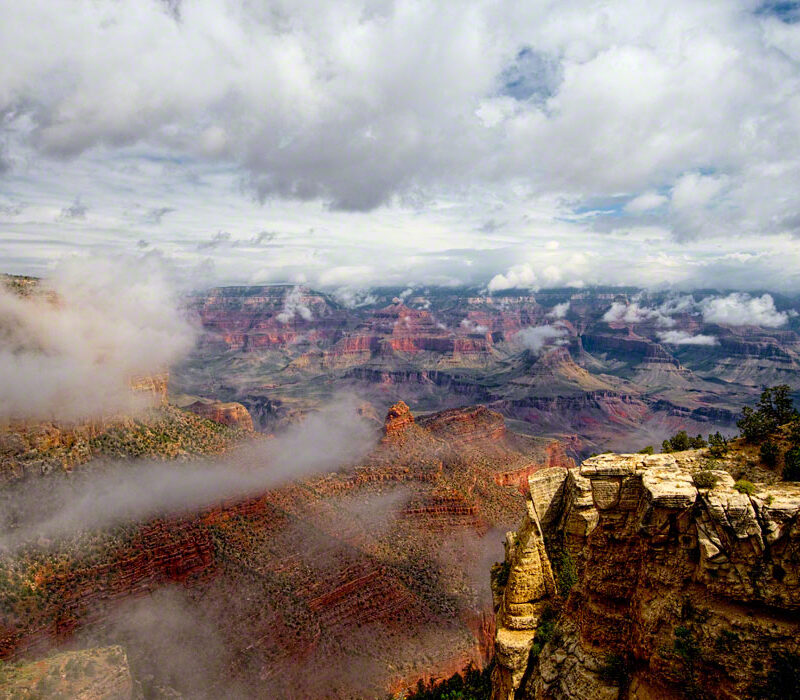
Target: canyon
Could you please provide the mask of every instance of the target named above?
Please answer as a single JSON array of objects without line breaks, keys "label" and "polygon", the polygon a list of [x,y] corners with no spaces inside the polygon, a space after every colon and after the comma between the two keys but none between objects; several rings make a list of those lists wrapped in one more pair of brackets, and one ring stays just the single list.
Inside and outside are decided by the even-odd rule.
[{"label": "canyon", "polygon": [[[3,608],[0,653],[8,661],[41,656],[49,649],[96,648],[117,644],[124,646],[133,675],[151,697],[170,689],[192,697],[218,697],[221,692],[243,697],[297,697],[372,697],[409,688],[420,678],[450,674],[470,662],[482,668],[492,657],[494,626],[486,572],[492,559],[498,557],[499,534],[515,523],[529,476],[542,468],[566,469],[574,464],[557,441],[512,433],[501,415],[481,405],[415,417],[404,403],[391,406],[381,427],[365,406],[359,410],[378,438],[372,451],[347,469],[302,479],[243,498],[234,498],[197,510],[33,543],[0,558]],[[88,478],[101,466],[91,459],[78,465],[14,480],[4,489],[8,504],[34,479],[45,483],[60,473]],[[164,462],[164,469],[180,469],[191,479],[192,462]],[[253,440],[242,431],[230,434],[230,440]],[[163,627],[162,620],[170,618],[174,637]],[[181,662],[169,663],[179,646]],[[186,413],[187,421],[205,421]],[[152,409],[177,413],[175,407]]]},{"label": "canyon", "polygon": [[[603,450],[655,444],[682,428],[693,434],[730,430],[741,406],[753,400],[762,386],[783,383],[800,390],[800,319],[788,312],[780,328],[705,322],[700,304],[712,292],[702,292],[679,305],[674,294],[610,288],[516,291],[489,294],[477,288],[377,288],[364,291],[359,304],[301,286],[222,287],[193,293],[186,303],[204,330],[196,350],[172,372],[171,387],[178,394],[244,404],[254,418],[256,428],[271,433],[342,392],[351,392],[383,409],[402,399],[420,414],[481,402],[512,420],[516,431],[562,439],[576,458]],[[777,302],[790,309],[790,299]]]}]

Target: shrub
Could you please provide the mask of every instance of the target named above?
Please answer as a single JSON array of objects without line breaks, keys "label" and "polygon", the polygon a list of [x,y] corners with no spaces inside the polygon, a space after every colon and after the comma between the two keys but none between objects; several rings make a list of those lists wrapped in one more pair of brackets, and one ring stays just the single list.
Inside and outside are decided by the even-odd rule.
[{"label": "shrub", "polygon": [[722,458],[728,451],[728,441],[718,430],[715,434],[710,434],[708,438],[709,448],[709,454],[715,458]]},{"label": "shrub", "polygon": [[649,445],[639,450],[638,454],[644,454],[651,455],[654,453],[654,449],[652,445]]},{"label": "shrub", "polygon": [[698,449],[706,447],[708,443],[705,441],[699,433],[696,437],[690,439],[690,447],[693,449]]},{"label": "shrub", "polygon": [[555,559],[556,577],[555,575],[559,595],[566,598],[570,590],[577,581],[578,577],[576,564],[567,550],[563,550],[561,554]]},{"label": "shrub", "polygon": [[689,449],[691,444],[690,439],[686,431],[682,430],[677,433],[670,440],[672,451],[681,451]]},{"label": "shrub", "polygon": [[777,464],[777,460],[779,455],[779,447],[777,443],[772,440],[767,440],[760,446],[760,456],[763,463],[769,467],[773,467]]},{"label": "shrub", "polygon": [[740,479],[735,483],[733,488],[739,492],[750,496],[754,495],[756,491],[756,487],[753,483],[749,481],[744,479]]},{"label": "shrub", "polygon": [[713,489],[719,479],[712,471],[704,470],[693,474],[693,482],[697,488],[704,488]]},{"label": "shrub", "polygon": [[787,481],[800,481],[800,447],[794,447],[786,451],[784,459],[783,479]]},{"label": "shrub", "polygon": [[778,425],[784,424],[792,420],[798,414],[794,408],[791,396],[791,388],[785,384],[764,389],[757,405],[758,412],[774,422]]},{"label": "shrub", "polygon": [[662,452],[664,453],[668,453],[672,452],[672,446],[670,440],[664,440],[662,443]]}]

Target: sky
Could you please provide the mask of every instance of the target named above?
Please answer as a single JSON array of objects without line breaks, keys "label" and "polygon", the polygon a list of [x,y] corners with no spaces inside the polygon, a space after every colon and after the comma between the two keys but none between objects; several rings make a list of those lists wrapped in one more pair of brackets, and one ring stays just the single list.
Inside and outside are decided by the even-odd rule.
[{"label": "sky", "polygon": [[55,9],[51,0],[5,0],[0,7],[0,272],[46,275],[67,257],[143,254],[168,260],[199,282],[214,284],[306,283],[319,289],[394,284],[486,285],[489,290],[599,284],[800,292],[800,2],[652,0],[646,3],[486,0],[446,3],[423,0],[341,0],[329,3],[298,0],[71,0]]}]

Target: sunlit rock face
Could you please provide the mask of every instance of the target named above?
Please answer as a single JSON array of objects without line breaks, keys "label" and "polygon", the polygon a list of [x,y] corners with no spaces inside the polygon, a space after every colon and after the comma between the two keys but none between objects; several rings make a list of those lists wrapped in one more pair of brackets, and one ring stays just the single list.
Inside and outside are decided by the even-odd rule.
[{"label": "sunlit rock face", "polygon": [[[735,489],[733,479],[720,463],[713,488],[696,488],[693,476],[707,465],[699,450],[665,455],[603,454],[568,470],[541,470],[529,478],[530,492],[521,529],[507,536],[505,574],[498,579],[499,567],[494,570],[498,663],[494,678],[494,698],[551,698],[684,697],[686,691],[709,697],[745,697],[765,691],[795,650],[796,616],[800,606],[800,566],[796,554],[799,544],[800,485],[789,483],[758,485],[752,496]],[[545,641],[536,636],[544,604],[561,613],[553,631]],[[574,566],[575,584],[552,592],[549,572],[556,569],[556,580],[562,585],[564,566]],[[543,551],[545,539],[552,559]]]},{"label": "sunlit rock face", "polygon": [[209,420],[248,431],[253,431],[254,427],[252,418],[248,411],[242,404],[235,402],[196,401],[185,408],[186,409]]}]

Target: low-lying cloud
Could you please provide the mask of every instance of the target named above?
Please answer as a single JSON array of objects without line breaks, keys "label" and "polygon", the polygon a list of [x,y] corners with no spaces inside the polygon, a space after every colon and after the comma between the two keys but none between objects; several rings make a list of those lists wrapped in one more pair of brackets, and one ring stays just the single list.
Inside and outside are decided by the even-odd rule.
[{"label": "low-lying cloud", "polygon": [[292,321],[296,317],[300,317],[302,320],[309,321],[313,320],[313,314],[310,308],[302,302],[303,292],[301,286],[296,286],[284,297],[284,305],[282,311],[277,315],[277,319],[281,324],[286,324]]},{"label": "low-lying cloud", "polygon": [[51,278],[41,282],[45,293],[22,297],[0,286],[0,419],[80,420],[135,410],[137,401],[130,389],[130,381],[138,376],[162,372],[190,349],[194,341],[194,328],[181,312],[177,296],[165,270],[157,259],[145,256],[139,258],[75,261],[63,264]]},{"label": "low-lying cloud", "polygon": [[515,341],[522,344],[525,348],[538,355],[547,345],[558,345],[563,344],[564,337],[567,333],[566,329],[560,326],[544,325],[542,326],[530,327],[521,329],[514,337]]},{"label": "low-lying cloud", "polygon": [[670,330],[657,333],[660,339],[664,343],[676,345],[686,345],[709,346],[717,345],[718,341],[716,337],[711,335],[701,334],[693,335],[687,332],[678,330]]},{"label": "low-lying cloud", "polygon": [[776,328],[787,324],[789,313],[776,310],[772,295],[766,294],[756,298],[745,293],[733,293],[723,297],[713,297],[702,300],[699,305],[705,322],[736,326],[752,325],[771,328]]},{"label": "low-lying cloud", "polygon": [[352,463],[369,452],[377,440],[374,426],[357,414],[358,401],[351,397],[340,397],[320,411],[311,414],[276,438],[248,445],[227,458],[187,464],[176,462],[128,462],[78,470],[57,482],[50,480],[34,483],[15,498],[4,514],[3,528],[8,534],[0,546],[8,548],[42,537],[48,539],[68,536],[82,530],[102,529],[122,523],[193,511],[229,499],[259,494],[286,481],[339,468]]}]

